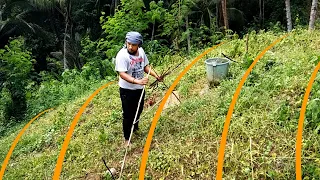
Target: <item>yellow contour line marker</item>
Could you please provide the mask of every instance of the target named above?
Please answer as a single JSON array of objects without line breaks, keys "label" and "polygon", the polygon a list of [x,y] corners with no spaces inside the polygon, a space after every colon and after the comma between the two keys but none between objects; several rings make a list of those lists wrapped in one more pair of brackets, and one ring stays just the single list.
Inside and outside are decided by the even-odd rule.
[{"label": "yellow contour line marker", "polygon": [[227,138],[228,130],[233,112],[236,102],[240,93],[241,89],[244,84],[246,79],[249,75],[255,65],[258,61],[266,52],[283,39],[289,35],[289,33],[288,33],[275,41],[261,52],[255,59],[254,61],[247,70],[243,76],[235,92],[230,105],[229,108],[225,122],[221,140],[219,150],[218,159],[218,163],[217,170],[216,179],[221,180],[222,180],[222,175],[225,147]]},{"label": "yellow contour line marker", "polygon": [[113,81],[102,86],[98,89],[87,99],[78,112],[75,117],[71,124],[64,141],[58,158],[54,172],[53,179],[59,179],[62,170],[62,166],[64,159],[65,155],[74,130],[77,123],[83,113],[85,109],[91,101],[100,91],[108,86],[113,83],[115,82]]},{"label": "yellow contour line marker", "polygon": [[314,70],[311,76],[311,78],[306,89],[306,93],[305,91],[303,102],[301,107],[299,120],[297,133],[296,140],[296,180],[300,180],[302,179],[301,160],[302,142],[303,128],[304,118],[306,110],[308,99],[315,79],[318,71],[319,71],[320,67],[320,61]]},{"label": "yellow contour line marker", "polygon": [[31,120],[30,121],[27,125],[24,126],[24,127],[19,133],[16,137],[9,150],[9,152],[8,152],[6,157],[2,165],[0,173],[0,180],[2,180],[3,176],[5,172],[6,167],[12,154],[14,149],[22,136],[26,130],[32,123],[34,121],[43,114],[48,111],[52,110],[53,108],[49,109],[48,109],[40,113]]},{"label": "yellow contour line marker", "polygon": [[147,139],[145,144],[141,162],[140,169],[139,180],[143,180],[144,178],[147,160],[148,158],[148,154],[150,147],[152,139],[157,122],[159,119],[164,106],[169,96],[172,92],[181,79],[193,65],[197,62],[205,55],[222,44],[224,43],[220,43],[220,44],[214,46],[204,52],[194,59],[179,75],[167,91],[163,99],[160,104],[154,117],[149,131]]}]

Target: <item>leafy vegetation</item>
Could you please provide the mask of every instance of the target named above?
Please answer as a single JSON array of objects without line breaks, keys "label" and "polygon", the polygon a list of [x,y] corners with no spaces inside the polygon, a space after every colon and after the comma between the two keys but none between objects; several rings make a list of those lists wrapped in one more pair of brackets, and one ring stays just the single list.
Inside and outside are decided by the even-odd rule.
[{"label": "leafy vegetation", "polygon": [[[3,81],[1,84],[0,89],[5,88],[7,89],[7,93],[10,98],[3,104],[6,114],[4,116],[6,120],[12,117],[20,120],[27,108],[26,99],[26,87],[28,83],[27,77],[30,72],[32,67],[31,60],[31,53],[28,51],[23,49],[23,41],[21,38],[11,41],[10,45],[5,47],[5,49],[0,49],[1,67],[1,72],[2,76],[1,81]],[[14,112],[16,108],[21,111]]]},{"label": "leafy vegetation", "polygon": [[[242,90],[234,111],[228,136],[224,167],[224,179],[244,179],[249,178],[270,179],[291,179],[295,177],[295,139],[301,104],[307,83],[315,66],[319,61],[319,32],[310,33],[304,30],[297,30],[265,54],[258,62]],[[231,63],[230,74],[218,87],[209,88],[206,78],[205,67],[202,60],[193,67],[183,78],[176,89],[179,93],[182,104],[164,110],[157,125],[148,159],[146,178],[151,179],[210,179],[215,177],[218,150],[222,129],[232,96],[245,70],[245,56],[254,57],[281,34],[261,31],[251,33],[249,37],[249,52],[244,54],[246,39],[239,39],[235,38],[209,54],[207,58],[221,56],[221,52],[227,54],[234,53],[233,59],[240,63]],[[104,90],[96,96],[86,109],[79,122],[74,133],[66,155],[61,178],[68,179],[100,176],[108,179],[101,157],[105,158],[109,167],[115,167],[119,172],[124,152],[122,141],[121,110],[117,85],[114,84]],[[7,168],[5,175],[6,179],[27,178],[38,179],[51,177],[62,144],[70,123],[84,101],[94,90],[88,90],[77,99],[61,105],[37,120],[27,131],[16,148]],[[319,147],[319,112],[316,105],[319,93],[319,77],[312,88],[312,95],[309,101],[303,139],[303,177],[312,179],[318,177]],[[141,124],[141,132],[133,137],[133,146],[130,148],[124,174],[127,179],[136,179],[139,174],[140,159],[147,134],[155,109],[149,111],[147,106]],[[2,147],[1,158],[3,160],[18,130],[0,139]],[[202,52],[198,51],[186,59],[183,65],[173,74],[166,79],[167,84],[173,81],[180,71],[195,57]],[[152,92],[147,88],[147,98],[156,95],[156,99],[160,100],[166,89],[163,85],[159,84],[158,90]],[[173,56],[169,61],[176,61],[186,58],[179,56]],[[169,65],[157,66],[156,71],[164,69]],[[100,85],[108,81],[103,79]],[[250,138],[252,149],[250,150]]]}]

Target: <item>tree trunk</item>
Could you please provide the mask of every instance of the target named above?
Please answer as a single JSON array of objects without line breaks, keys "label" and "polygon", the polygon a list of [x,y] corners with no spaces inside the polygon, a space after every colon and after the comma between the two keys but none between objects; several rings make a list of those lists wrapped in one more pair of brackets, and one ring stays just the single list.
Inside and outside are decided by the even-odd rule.
[{"label": "tree trunk", "polygon": [[68,21],[70,25],[70,36],[72,39],[73,35],[73,24],[71,16],[72,9],[71,11],[72,7],[71,8],[72,4],[70,0],[69,2],[69,8],[67,13],[68,17],[67,15],[68,19]]},{"label": "tree trunk", "polygon": [[224,23],[225,29],[228,29],[229,27],[228,23],[228,19],[226,5],[226,0],[222,0],[221,2],[222,6],[222,8]]},{"label": "tree trunk", "polygon": [[178,51],[179,49],[179,45],[180,45],[178,37],[179,38],[181,38],[180,27],[181,13],[180,9],[181,7],[181,0],[179,0],[178,7],[179,10],[177,20],[178,33],[175,39],[176,39],[176,47]]},{"label": "tree trunk", "polygon": [[259,23],[261,29],[262,26],[262,0],[259,0]]},{"label": "tree trunk", "polygon": [[248,54],[249,40],[249,34],[248,32],[246,39],[246,54]]},{"label": "tree trunk", "polygon": [[216,21],[217,25],[216,23],[218,29],[219,27],[219,20],[220,22],[219,15],[219,9],[220,5],[219,7],[220,2],[219,0],[216,4]]},{"label": "tree trunk", "polygon": [[287,30],[290,32],[292,30],[292,26],[291,13],[290,0],[285,0],[286,11],[287,25]]},{"label": "tree trunk", "polygon": [[[212,14],[209,8],[207,8],[207,9],[209,16],[209,27],[210,31],[212,27],[212,18],[211,20]],[[217,22],[218,22],[218,21],[217,20]]]},{"label": "tree trunk", "polygon": [[0,21],[2,21],[2,16],[3,12],[2,14],[2,9],[0,9]]},{"label": "tree trunk", "polygon": [[154,37],[155,25],[155,21],[154,19],[152,31],[151,41],[152,41]]},{"label": "tree trunk", "polygon": [[[179,0],[179,18],[182,18],[181,17],[181,0]],[[179,19],[179,20],[180,20],[181,19]]]},{"label": "tree trunk", "polygon": [[262,17],[262,26],[264,29],[264,24],[265,10],[265,1],[263,0],[262,4],[263,3]]},{"label": "tree trunk", "polygon": [[187,43],[188,49],[188,53],[189,55],[191,51],[190,36],[190,35],[188,23],[188,15],[186,18],[186,23],[187,37]]},{"label": "tree trunk", "polygon": [[67,36],[68,24],[68,19],[66,16],[66,23],[64,35],[64,41],[63,54],[63,58],[64,70],[68,69],[68,66],[66,56],[66,43],[67,39],[66,41]]},{"label": "tree trunk", "polygon": [[[115,12],[115,7],[114,9],[115,5],[115,1],[114,3],[115,0],[112,0],[110,6],[109,5],[110,16],[112,17],[113,16]],[[100,11],[99,10],[99,12],[100,12]]]},{"label": "tree trunk", "polygon": [[6,6],[6,4],[5,4],[1,6],[0,9],[0,21],[4,20],[2,18],[2,17],[4,10]]},{"label": "tree trunk", "polygon": [[114,13],[115,15],[117,8],[118,4],[118,0],[115,0]]},{"label": "tree trunk", "polygon": [[[201,16],[200,23],[200,27],[201,25],[205,25],[203,18],[204,18],[202,14]],[[210,21],[209,23],[209,27],[211,27]],[[209,20],[211,21],[210,17]]]},{"label": "tree trunk", "polygon": [[311,12],[310,13],[309,29],[310,30],[314,30],[315,18],[316,20],[316,14],[317,10],[318,0],[312,0]]}]

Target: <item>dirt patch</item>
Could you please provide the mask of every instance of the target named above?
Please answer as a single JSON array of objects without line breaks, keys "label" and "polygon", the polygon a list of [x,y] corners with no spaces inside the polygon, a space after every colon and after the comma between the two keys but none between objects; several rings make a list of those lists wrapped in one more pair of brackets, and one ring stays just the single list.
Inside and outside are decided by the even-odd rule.
[{"label": "dirt patch", "polygon": [[102,176],[96,173],[90,173],[86,174],[85,180],[102,180]]},{"label": "dirt patch", "polygon": [[208,83],[207,79],[203,78],[200,79],[195,83],[194,84],[190,89],[191,93],[190,91],[191,95],[199,95],[201,96],[205,94],[209,91],[210,87],[209,83]]},{"label": "dirt patch", "polygon": [[[152,94],[151,96],[146,99],[144,105],[144,109],[148,109],[148,108],[152,107],[157,104],[158,104],[162,103],[160,101],[164,98],[161,95],[157,94]],[[181,100],[179,96],[179,92],[177,91],[173,91],[173,93],[171,93],[165,104],[164,109],[175,106],[180,104],[179,99]]]},{"label": "dirt patch", "polygon": [[151,107],[159,101],[162,99],[159,97],[157,96],[159,95],[153,94],[151,96],[147,98],[144,104],[144,108],[147,109],[145,108]]},{"label": "dirt patch", "polygon": [[204,84],[206,85],[200,90],[199,95],[202,96],[208,92],[209,92],[209,88],[210,89],[208,84]]},{"label": "dirt patch", "polygon": [[82,114],[86,114],[84,115],[88,114],[92,114],[93,109],[94,107],[94,105],[91,101],[86,108],[85,112]]},{"label": "dirt patch", "polygon": [[173,93],[171,93],[167,101],[166,100],[166,105],[165,103],[164,109],[175,106],[175,105],[179,105],[180,104],[179,99],[180,99],[179,95],[179,92],[177,91],[173,91]]}]

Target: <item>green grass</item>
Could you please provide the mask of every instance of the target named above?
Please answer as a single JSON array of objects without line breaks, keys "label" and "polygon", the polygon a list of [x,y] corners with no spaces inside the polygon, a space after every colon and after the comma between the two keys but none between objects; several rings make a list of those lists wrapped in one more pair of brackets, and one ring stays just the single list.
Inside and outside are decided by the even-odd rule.
[{"label": "green grass", "polygon": [[[316,31],[312,34],[303,30],[298,30],[266,53],[254,68],[243,87],[234,110],[229,129],[224,162],[224,179],[231,179],[265,179],[295,179],[295,145],[296,133],[300,110],[304,93],[312,72],[319,60],[320,52],[320,32]],[[180,95],[183,104],[164,110],[158,122],[150,149],[146,173],[146,179],[214,179],[216,174],[217,160],[222,130],[232,97],[246,69],[245,46],[245,40],[237,39],[228,42],[210,53],[207,57],[217,57],[223,52],[241,63],[231,63],[230,76],[215,88],[208,88],[203,57],[182,79],[176,88]],[[100,175],[107,179],[101,157],[105,157],[108,166],[116,168],[119,173],[124,154],[121,118],[121,104],[117,84],[114,84],[101,91],[89,105],[79,121],[68,148],[62,170],[61,179],[81,179],[93,175]],[[93,91],[89,91],[79,98],[61,105],[56,109],[47,113],[33,123],[19,142],[10,160],[4,179],[48,179],[52,177],[61,146],[69,126],[78,110]],[[304,133],[302,166],[304,179],[317,179],[320,175],[319,135],[316,130],[319,126],[317,105],[308,106]],[[144,144],[156,107],[144,117],[140,124],[141,134],[132,136],[133,145],[129,150],[124,173],[124,179],[136,179],[139,175],[140,162]],[[256,33],[250,34],[249,49],[248,57],[253,59],[266,47],[282,35],[269,32]],[[21,129],[17,128],[0,139],[0,158],[2,162],[13,140]],[[181,59],[186,59],[183,65],[165,80],[167,85],[171,84],[187,64],[202,52],[198,51],[188,58],[176,56],[170,57],[169,62],[177,62]],[[319,98],[319,75],[313,87],[309,101],[318,102],[314,99]],[[165,87],[159,83],[158,91],[154,92],[160,100],[165,92]],[[273,61],[274,65],[266,70],[267,61]],[[160,71],[168,67],[164,65],[155,70]],[[147,88],[147,98],[152,94],[151,90]],[[250,138],[252,143],[250,148]]]}]

